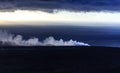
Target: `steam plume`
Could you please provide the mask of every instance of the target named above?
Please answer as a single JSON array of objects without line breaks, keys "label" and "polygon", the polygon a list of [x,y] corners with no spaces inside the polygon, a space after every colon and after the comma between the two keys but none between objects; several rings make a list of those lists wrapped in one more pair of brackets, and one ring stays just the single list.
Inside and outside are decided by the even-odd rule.
[{"label": "steam plume", "polygon": [[67,41],[64,41],[63,39],[57,40],[53,38],[55,37],[49,37],[42,41],[38,41],[40,40],[37,38],[31,38],[27,40],[24,40],[22,35],[16,35],[9,33],[5,31],[0,30],[0,39],[1,45],[5,45],[16,46],[90,46],[90,45],[85,43],[71,40]]}]

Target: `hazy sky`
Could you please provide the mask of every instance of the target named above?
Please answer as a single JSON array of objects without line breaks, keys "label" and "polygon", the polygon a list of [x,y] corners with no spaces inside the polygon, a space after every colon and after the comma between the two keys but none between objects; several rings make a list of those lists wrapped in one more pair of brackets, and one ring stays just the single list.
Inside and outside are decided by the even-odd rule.
[{"label": "hazy sky", "polygon": [[[28,25],[46,25],[44,24],[41,23],[45,22],[43,23],[48,23],[47,25],[51,25],[49,23],[67,23],[70,25],[76,25],[83,26],[81,25],[88,26],[92,26],[94,22],[94,26],[106,26],[104,25],[113,26],[119,26],[120,24],[120,1],[118,0],[0,0],[0,25],[23,25],[21,24]],[[81,24],[83,23],[88,23],[86,24]],[[60,24],[57,24],[54,25],[59,25]]]},{"label": "hazy sky", "polygon": [[[101,44],[105,46],[105,44],[110,45],[108,46],[113,46],[114,44],[118,46],[119,44],[119,40],[120,34],[119,30],[120,24],[120,0],[0,0],[0,24],[1,29],[3,29],[7,30],[16,35],[16,34],[21,34],[17,36],[13,39],[10,38],[14,44],[17,40],[17,43],[21,43],[24,44],[24,41],[20,41],[25,37],[31,38],[31,36],[36,36],[41,38],[44,40],[45,37],[53,36],[49,39],[56,42],[57,42],[61,39],[61,38],[64,39],[59,41],[61,42],[65,43],[64,42],[63,40],[67,40],[71,39],[86,42],[82,44],[85,44],[87,41],[88,45],[90,42],[90,45],[95,44]],[[9,32],[7,38],[3,35],[5,33],[1,33],[1,40],[3,40],[4,42],[6,40],[9,41]],[[39,42],[39,38],[35,38],[25,43],[31,42],[29,43]],[[78,29],[78,26],[98,26],[98,27],[80,27]],[[51,27],[48,25],[55,25],[55,26],[56,27]],[[30,28],[29,26],[25,27],[22,25],[30,25]],[[57,27],[56,25],[64,25],[66,26],[59,26]],[[105,26],[113,26],[109,28],[108,27],[106,28]],[[56,41],[53,37],[57,38],[58,40]],[[72,41],[73,44],[77,42],[76,41]],[[14,25],[13,27],[9,27],[10,25]],[[21,25],[23,27],[21,27],[17,25]],[[1,27],[2,26],[8,26],[6,27]],[[104,27],[99,27],[100,26],[102,26]],[[5,38],[5,40],[4,40],[2,39]],[[43,26],[44,24],[45,26],[45,27]],[[113,27],[114,25],[115,27],[115,28]],[[47,42],[49,42],[48,39]],[[39,25],[41,26],[36,26]],[[7,34],[6,32],[5,35]]]},{"label": "hazy sky", "polygon": [[[106,11],[96,12],[97,11],[91,12],[93,11],[89,12],[72,12],[64,10],[60,10],[56,12],[51,13],[45,12],[38,10],[40,11],[20,10],[16,10],[13,12],[0,12],[0,25],[16,25],[20,24],[31,25],[29,24],[34,23],[34,25],[43,25],[40,23],[45,22],[59,22],[63,23],[61,22],[65,23],[63,22],[67,23],[79,23],[75,25],[84,25],[86,24],[78,24],[81,23],[104,23],[102,24],[97,24],[94,26],[98,26],[101,25],[103,26],[105,24],[107,24],[115,26],[117,25],[118,26],[120,22],[120,12],[110,12],[108,11],[104,12]],[[93,24],[87,24],[86,27],[87,25],[90,26]],[[58,25],[57,23],[56,25]],[[74,25],[76,24],[72,24]]]}]

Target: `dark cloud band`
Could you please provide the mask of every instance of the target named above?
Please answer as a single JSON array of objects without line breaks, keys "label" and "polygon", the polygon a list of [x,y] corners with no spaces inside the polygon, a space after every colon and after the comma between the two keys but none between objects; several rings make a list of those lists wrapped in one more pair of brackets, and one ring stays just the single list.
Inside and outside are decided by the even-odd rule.
[{"label": "dark cloud band", "polygon": [[106,10],[115,11],[120,11],[120,0],[0,0],[0,10],[3,11],[13,11],[17,9],[28,10],[41,10],[51,12],[54,10],[52,9],[63,9],[77,11],[102,11]]}]

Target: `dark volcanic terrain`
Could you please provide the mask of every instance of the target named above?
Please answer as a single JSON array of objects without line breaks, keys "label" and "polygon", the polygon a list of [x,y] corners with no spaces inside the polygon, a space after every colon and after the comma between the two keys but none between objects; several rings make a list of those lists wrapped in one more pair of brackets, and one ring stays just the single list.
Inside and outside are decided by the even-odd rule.
[{"label": "dark volcanic terrain", "polygon": [[120,65],[120,48],[99,47],[51,47],[15,47],[2,47],[1,45],[0,50],[0,73],[119,73]]}]

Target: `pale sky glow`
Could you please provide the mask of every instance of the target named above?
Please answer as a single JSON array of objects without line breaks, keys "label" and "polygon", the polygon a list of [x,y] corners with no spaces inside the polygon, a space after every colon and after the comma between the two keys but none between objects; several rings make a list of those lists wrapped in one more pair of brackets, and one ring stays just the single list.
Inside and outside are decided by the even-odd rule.
[{"label": "pale sky glow", "polygon": [[[33,22],[34,23],[38,23],[38,24],[42,22],[69,22],[67,23],[71,22],[69,23],[74,22],[79,23],[83,22],[87,23],[91,22],[89,23],[115,23],[119,24],[120,22],[120,13],[118,12],[110,13],[112,12],[74,12],[64,11],[60,11],[56,13],[48,13],[40,11],[33,11],[21,10],[17,10],[14,12],[0,12],[0,25],[7,24],[7,25],[9,24],[13,24],[13,25],[21,23],[25,23],[25,24]],[[81,25],[80,23],[79,25]]]}]

